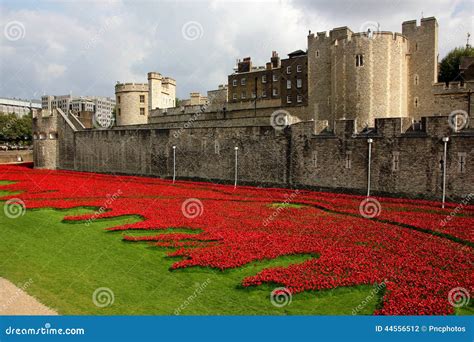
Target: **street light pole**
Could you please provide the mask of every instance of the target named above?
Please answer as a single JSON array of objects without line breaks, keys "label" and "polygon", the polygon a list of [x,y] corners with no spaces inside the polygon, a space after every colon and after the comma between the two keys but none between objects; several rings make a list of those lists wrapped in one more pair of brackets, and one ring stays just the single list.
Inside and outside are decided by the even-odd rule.
[{"label": "street light pole", "polygon": [[237,185],[238,165],[238,150],[239,148],[237,146],[234,148],[235,152],[235,169],[234,173],[235,173],[234,185],[234,189],[235,189]]},{"label": "street light pole", "polygon": [[255,77],[255,81],[254,90],[255,94],[254,111],[254,116],[257,116],[257,99],[258,97],[257,92],[258,88],[257,87],[258,77]]},{"label": "street light pole", "polygon": [[374,140],[370,138],[367,140],[368,146],[368,171],[367,178],[368,176],[367,187],[367,197],[370,197],[371,179],[371,148],[373,141]]},{"label": "street light pole", "polygon": [[176,147],[177,146],[173,145],[173,184],[175,183],[176,175]]},{"label": "street light pole", "polygon": [[446,180],[447,160],[447,144],[449,140],[449,137],[443,137],[444,146],[443,161],[443,180],[442,199],[442,208],[445,208],[446,187]]}]

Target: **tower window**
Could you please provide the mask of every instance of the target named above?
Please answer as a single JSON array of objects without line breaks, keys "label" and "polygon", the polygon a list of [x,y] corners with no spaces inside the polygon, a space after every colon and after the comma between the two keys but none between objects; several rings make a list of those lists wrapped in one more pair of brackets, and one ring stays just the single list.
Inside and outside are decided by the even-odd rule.
[{"label": "tower window", "polygon": [[345,160],[345,168],[347,169],[351,169],[351,151],[347,151],[346,153]]},{"label": "tower window", "polygon": [[319,57],[320,53],[319,54],[319,50],[316,50],[316,57]]},{"label": "tower window", "polygon": [[364,65],[363,55],[361,54],[359,54],[355,56],[356,58],[356,67],[360,67]]},{"label": "tower window", "polygon": [[145,108],[140,108],[140,115],[145,115]]},{"label": "tower window", "polygon": [[414,80],[414,84],[417,85],[418,85],[419,81],[419,76],[416,74],[415,73]]},{"label": "tower window", "polygon": [[313,167],[315,167],[316,169],[317,165],[317,151],[313,151],[313,158],[312,163],[313,161]]},{"label": "tower window", "polygon": [[393,152],[392,157],[392,171],[398,171],[399,169],[399,152]]},{"label": "tower window", "polygon": [[414,100],[414,107],[417,108],[418,108],[419,104],[419,100],[418,97],[415,97]]},{"label": "tower window", "polygon": [[144,103],[145,101],[145,96],[144,95],[140,95],[140,103]]}]

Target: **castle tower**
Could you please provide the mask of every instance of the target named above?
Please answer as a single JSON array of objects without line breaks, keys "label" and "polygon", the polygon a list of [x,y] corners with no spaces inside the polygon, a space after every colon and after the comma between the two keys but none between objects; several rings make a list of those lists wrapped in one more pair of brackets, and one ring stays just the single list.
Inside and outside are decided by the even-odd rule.
[{"label": "castle tower", "polygon": [[162,108],[162,104],[160,101],[162,90],[162,84],[163,78],[161,74],[157,72],[148,72],[148,87],[149,91],[148,100],[148,110],[150,111],[157,108]]},{"label": "castle tower", "polygon": [[149,102],[148,97],[149,91],[147,83],[118,83],[115,85],[116,105],[116,122],[117,126],[141,124],[146,124],[148,121],[148,104]]},{"label": "castle tower", "polygon": [[34,115],[32,122],[33,140],[33,157],[35,168],[50,169],[56,169],[58,166],[58,114],[56,109],[48,109],[46,108]]},{"label": "castle tower", "polygon": [[406,56],[408,49],[408,40],[399,33],[377,31],[373,33],[366,32],[354,33],[347,27],[342,27],[331,30],[329,36],[324,32],[308,36],[309,90],[309,109],[317,120],[327,120],[329,126],[333,128],[334,120],[343,119],[357,119],[358,129],[367,126],[374,126],[374,118],[393,117],[407,117],[407,67]]},{"label": "castle tower", "polygon": [[311,117],[316,120],[325,120],[332,121],[331,108],[331,86],[330,88],[331,80],[331,40],[326,32],[318,32],[316,36],[313,34],[308,35],[308,99],[309,97],[308,107]]},{"label": "castle tower", "polygon": [[408,61],[408,78],[407,82],[408,90],[408,114],[418,120],[422,116],[431,115],[435,108],[432,107],[434,102],[432,91],[432,85],[437,82],[438,70],[438,25],[437,20],[433,17],[421,19],[420,26],[417,26],[416,20],[406,21],[402,23],[402,34],[407,38],[409,43],[407,59]]}]

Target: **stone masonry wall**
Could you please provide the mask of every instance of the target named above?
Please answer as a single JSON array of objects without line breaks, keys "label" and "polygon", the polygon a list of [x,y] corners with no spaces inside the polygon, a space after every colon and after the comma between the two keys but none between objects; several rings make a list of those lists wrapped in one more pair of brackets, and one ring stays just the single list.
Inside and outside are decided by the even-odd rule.
[{"label": "stone masonry wall", "polygon": [[367,138],[372,137],[372,194],[379,194],[440,199],[442,183],[443,136],[449,136],[447,166],[447,198],[453,200],[474,192],[474,131],[466,129],[454,133],[450,127],[446,116],[428,117],[422,119],[422,129],[414,131],[410,118],[385,118],[376,120],[374,130],[368,135],[357,134],[354,120],[336,120],[334,133],[315,134],[317,122],[311,121],[297,123],[279,131],[268,125],[223,127],[158,128],[153,125],[141,125],[103,130],[78,130],[66,121],[67,117],[59,115],[57,119],[58,139],[51,151],[57,150],[57,164],[42,159],[44,155],[39,152],[44,141],[35,141],[35,160],[40,167],[96,172],[141,175],[171,178],[173,174],[173,146],[176,146],[176,169],[178,178],[232,183],[234,179],[235,146],[238,146],[238,184],[308,188],[365,194],[367,186],[368,147]]}]

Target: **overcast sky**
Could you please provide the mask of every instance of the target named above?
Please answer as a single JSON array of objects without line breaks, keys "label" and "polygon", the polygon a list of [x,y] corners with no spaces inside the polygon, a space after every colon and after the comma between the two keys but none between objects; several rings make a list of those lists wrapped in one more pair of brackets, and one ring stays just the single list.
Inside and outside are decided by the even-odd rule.
[{"label": "overcast sky", "polygon": [[466,32],[473,32],[473,2],[468,0],[451,1],[439,0],[369,0],[347,1],[332,0],[254,1],[124,1],[116,0],[78,1],[0,0],[0,21],[2,28],[0,43],[0,97],[40,98],[44,94],[63,94],[113,96],[115,82],[146,82],[147,71],[156,71],[176,79],[178,97],[186,99],[191,91],[205,92],[227,82],[227,75],[232,72],[236,59],[251,56],[255,64],[262,65],[269,59],[272,50],[278,51],[281,57],[296,49],[307,49],[307,31],[323,31],[340,26],[348,26],[356,33],[378,23],[381,30],[400,32],[402,21],[435,16],[439,23],[439,50],[441,58],[452,48],[466,44]]}]

